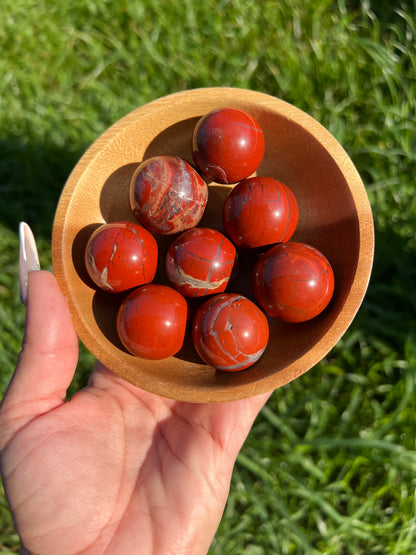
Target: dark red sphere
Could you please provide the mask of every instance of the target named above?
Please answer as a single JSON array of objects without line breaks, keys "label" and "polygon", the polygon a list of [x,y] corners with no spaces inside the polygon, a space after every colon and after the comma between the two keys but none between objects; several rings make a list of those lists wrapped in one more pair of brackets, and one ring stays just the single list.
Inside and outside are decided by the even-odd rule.
[{"label": "dark red sphere", "polygon": [[268,177],[253,177],[244,180],[237,184],[230,192],[224,202],[222,216],[224,229],[233,242],[239,247],[246,248],[251,248],[269,245],[280,242],[286,242],[291,238],[297,226],[299,214],[297,202],[295,196],[287,186],[275,179]]},{"label": "dark red sphere", "polygon": [[145,359],[156,360],[163,359],[174,355],[181,349],[185,336],[187,317],[187,302],[179,292],[167,286],[156,284],[149,284],[136,289],[129,294],[123,301],[119,309],[117,317],[117,328],[120,339],[124,346],[131,354]]},{"label": "dark red sphere", "polygon": [[208,364],[220,370],[229,371],[238,371],[249,367],[259,360],[267,345],[269,337],[269,328],[267,319],[263,312],[250,300],[240,295],[231,293],[224,293],[215,296],[204,302],[195,315],[192,326],[192,340],[196,350],[201,358]]},{"label": "dark red sphere", "polygon": [[130,205],[135,216],[140,223],[153,233],[166,235],[178,233],[196,226],[202,217],[208,198],[208,188],[206,183],[192,166],[180,157],[172,156],[155,156],[142,163],[135,172],[132,178],[130,186]]},{"label": "dark red sphere", "polygon": [[225,108],[211,112],[200,119],[195,128],[192,141],[193,158],[201,173],[211,180],[220,183],[235,183],[250,176],[259,166],[263,158],[265,147],[265,141],[263,131],[254,117],[244,111],[232,108]]},{"label": "dark red sphere", "polygon": [[329,262],[323,254],[314,247],[302,243],[288,242],[276,245],[270,249],[257,261],[253,275],[253,289],[256,299],[265,312],[270,316],[288,322],[302,322],[314,318],[326,308],[332,297],[334,290],[334,274]]},{"label": "dark red sphere", "polygon": [[190,297],[195,297],[222,292],[226,289],[234,266],[236,254],[236,248],[223,234],[216,230],[208,228],[194,228],[184,232],[171,243],[166,258],[166,270],[168,278],[173,286],[185,296]]},{"label": "dark red sphere", "polygon": [[102,225],[94,231],[88,241],[85,253],[85,265],[89,275],[96,285],[106,291],[117,293],[151,282],[155,276],[158,258],[158,245],[151,233],[139,224],[128,222],[116,222]]}]

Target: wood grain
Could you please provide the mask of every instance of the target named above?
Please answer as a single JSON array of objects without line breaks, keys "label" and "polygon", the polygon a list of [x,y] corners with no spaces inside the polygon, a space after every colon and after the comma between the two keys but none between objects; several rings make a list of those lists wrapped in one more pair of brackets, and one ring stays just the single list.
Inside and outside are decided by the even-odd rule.
[{"label": "wood grain", "polygon": [[[313,367],[330,351],[351,324],[361,304],[368,285],[373,261],[374,237],[372,214],[365,188],[356,169],[345,151],[330,133],[310,116],[282,100],[254,91],[230,88],[209,88],[180,92],[154,101],[132,112],[110,127],[84,154],[69,177],[57,206],[52,239],[53,270],[68,302],[78,335],[89,350],[115,373],[141,388],[174,399],[197,402],[220,402],[243,398],[269,391],[288,383]],[[162,361],[145,361],[126,353],[118,340],[115,328],[115,316],[121,297],[105,295],[94,289],[83,267],[84,249],[90,233],[100,223],[124,219],[134,220],[127,200],[130,177],[141,161],[160,153],[180,156],[192,163],[191,138],[194,125],[205,113],[221,107],[233,107],[248,111],[258,120],[265,133],[266,145],[265,157],[256,174],[277,178],[291,188],[299,203],[299,224],[293,240],[303,241],[321,250],[330,261],[335,273],[335,294],[329,306],[318,318],[302,324],[285,324],[269,320],[271,335],[268,347],[261,360],[248,370],[231,374],[219,372],[201,362],[188,341],[178,355]],[[221,230],[221,203],[231,187],[210,183],[208,205],[201,224]],[[239,275],[229,289],[252,297],[249,282],[255,255],[245,254],[241,259]],[[157,237],[162,258],[172,238]],[[166,282],[162,262],[155,281]],[[191,301],[190,312],[196,308]]]}]

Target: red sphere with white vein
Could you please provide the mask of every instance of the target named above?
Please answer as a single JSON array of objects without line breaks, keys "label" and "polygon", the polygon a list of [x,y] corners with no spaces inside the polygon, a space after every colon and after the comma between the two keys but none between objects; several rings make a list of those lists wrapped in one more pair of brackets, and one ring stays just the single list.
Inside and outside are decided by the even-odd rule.
[{"label": "red sphere with white vein", "polygon": [[93,232],[88,241],[85,253],[85,265],[90,277],[98,287],[108,292],[119,293],[150,282],[154,279],[157,268],[158,256],[158,245],[152,234],[141,225],[130,222],[115,222],[101,225]]},{"label": "red sphere with white vein", "polygon": [[169,281],[182,294],[187,297],[196,297],[223,292],[227,286],[236,260],[236,248],[223,234],[216,230],[209,228],[194,228],[184,232],[171,243],[166,258],[166,270]]},{"label": "red sphere with white vein", "polygon": [[138,221],[152,233],[166,235],[179,233],[197,225],[202,217],[208,198],[208,188],[206,183],[194,168],[182,158],[175,156],[155,156],[143,162],[137,169],[132,178],[130,186],[130,204],[133,212]]},{"label": "red sphere with white vein", "polygon": [[208,364],[220,370],[231,372],[242,370],[251,366],[260,359],[267,345],[269,337],[269,326],[266,316],[252,301],[241,295],[230,293],[224,293],[215,296],[204,302],[198,310],[194,318],[192,326],[192,340],[196,350],[201,358]]}]

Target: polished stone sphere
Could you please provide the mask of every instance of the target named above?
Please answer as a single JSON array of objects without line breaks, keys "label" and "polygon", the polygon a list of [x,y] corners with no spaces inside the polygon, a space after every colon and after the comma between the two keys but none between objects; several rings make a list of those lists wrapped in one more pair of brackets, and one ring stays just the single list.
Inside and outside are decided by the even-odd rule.
[{"label": "polished stone sphere", "polygon": [[205,182],[194,168],[182,158],[175,156],[155,156],[143,162],[137,169],[132,178],[130,186],[130,204],[134,215],[141,224],[153,233],[165,235],[175,234],[191,228],[197,225],[202,217],[208,200],[208,188]]},{"label": "polished stone sphere", "polygon": [[212,112],[202,117],[195,127],[192,140],[193,159],[198,168],[205,177],[212,181],[225,184],[235,183],[248,177],[256,171],[263,158],[265,147],[265,141],[263,131],[254,117],[244,111],[232,108],[223,108]]},{"label": "polished stone sphere", "polygon": [[334,289],[334,274],[331,266],[326,257],[317,249],[307,244],[294,242],[289,242],[276,245],[270,249],[258,260],[254,269],[252,285],[255,297],[263,310],[271,317],[288,322],[303,322],[318,316],[328,305],[333,295]]},{"label": "polished stone sphere", "polygon": [[245,297],[234,293],[223,293],[210,298],[204,302],[198,310],[193,320],[192,329],[192,340],[195,348],[202,360],[219,370],[231,372],[242,370],[251,366],[260,359],[267,345],[269,337],[269,326],[265,314],[251,301]]}]

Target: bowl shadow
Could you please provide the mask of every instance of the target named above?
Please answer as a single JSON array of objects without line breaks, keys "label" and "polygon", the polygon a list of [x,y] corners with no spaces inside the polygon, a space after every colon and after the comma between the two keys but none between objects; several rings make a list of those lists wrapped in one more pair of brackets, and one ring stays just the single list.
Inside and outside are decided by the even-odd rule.
[{"label": "bowl shadow", "polygon": [[141,161],[135,163],[130,163],[122,166],[115,171],[108,177],[103,186],[100,195],[100,211],[105,222],[108,223],[119,221],[135,221],[130,205],[129,194],[130,183],[133,175],[138,166],[140,165]]},{"label": "bowl shadow", "polygon": [[182,120],[170,126],[158,134],[149,144],[145,151],[143,158],[145,160],[154,156],[165,155],[178,156],[184,159],[189,163],[194,166],[192,154],[192,137],[193,131],[200,117],[194,117]]},{"label": "bowl shadow", "polygon": [[90,289],[95,289],[95,285],[88,273],[85,264],[85,253],[87,244],[90,237],[95,230],[100,227],[101,223],[92,223],[82,228],[76,235],[72,244],[72,251],[71,253],[73,266],[79,277]]}]

